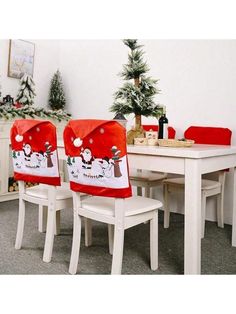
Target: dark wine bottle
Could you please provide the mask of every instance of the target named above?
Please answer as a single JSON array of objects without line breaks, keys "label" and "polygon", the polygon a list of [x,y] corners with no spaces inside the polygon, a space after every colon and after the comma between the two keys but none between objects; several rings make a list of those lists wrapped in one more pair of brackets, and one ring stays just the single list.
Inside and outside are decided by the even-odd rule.
[{"label": "dark wine bottle", "polygon": [[161,117],[159,119],[158,137],[158,139],[168,139],[168,120],[166,116],[166,110],[164,106],[163,111],[163,113]]}]

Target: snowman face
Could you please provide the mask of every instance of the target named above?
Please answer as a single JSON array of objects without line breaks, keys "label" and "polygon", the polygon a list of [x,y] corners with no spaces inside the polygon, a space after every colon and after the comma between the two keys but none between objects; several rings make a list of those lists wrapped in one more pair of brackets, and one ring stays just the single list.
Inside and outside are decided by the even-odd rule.
[{"label": "snowman face", "polygon": [[42,161],[44,158],[44,154],[40,152],[41,153],[36,153],[36,157],[38,161]]},{"label": "snowman face", "polygon": [[106,160],[104,159],[101,161],[100,162],[102,166],[102,169],[107,169],[109,165],[109,162]]}]

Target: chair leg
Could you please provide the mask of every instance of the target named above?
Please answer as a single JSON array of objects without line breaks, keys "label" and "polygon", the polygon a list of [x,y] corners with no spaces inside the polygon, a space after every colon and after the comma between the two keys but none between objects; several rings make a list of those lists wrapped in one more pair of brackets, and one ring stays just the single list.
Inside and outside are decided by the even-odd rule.
[{"label": "chair leg", "polygon": [[92,220],[88,218],[84,218],[85,228],[85,246],[88,247],[92,245]]},{"label": "chair leg", "polygon": [[148,186],[146,187],[145,188],[145,197],[150,198],[150,187]]},{"label": "chair leg", "polygon": [[109,252],[111,256],[113,254],[113,250],[114,236],[114,225],[110,224],[108,224],[108,234],[109,248]]},{"label": "chair leg", "polygon": [[202,218],[201,225],[201,238],[204,238],[205,234],[205,227],[206,211],[206,197],[204,193],[205,192],[202,192],[201,199],[201,214]]},{"label": "chair leg", "polygon": [[114,228],[114,245],[113,252],[112,265],[111,274],[121,274],[122,266],[123,255],[124,237],[124,227],[122,227],[115,225]]},{"label": "chair leg", "polygon": [[42,205],[39,205],[39,209],[38,224],[38,231],[43,233],[44,232],[46,231],[47,217],[47,207]]},{"label": "chair leg", "polygon": [[47,225],[45,243],[43,257],[43,261],[46,262],[50,262],[51,260],[53,247],[54,235],[55,231],[55,227],[56,213],[54,208],[52,207],[51,209],[49,206],[48,210]]},{"label": "chair leg", "polygon": [[[150,198],[151,190],[152,189],[148,186],[146,186],[145,189],[145,197]],[[144,224],[146,224],[150,221],[145,221]]]},{"label": "chair leg", "polygon": [[224,199],[222,194],[218,194],[217,197],[217,219],[218,227],[223,228],[224,228]]},{"label": "chair leg", "polygon": [[19,208],[18,221],[17,232],[15,244],[15,249],[21,249],[23,236],[24,227],[25,215],[25,202],[24,200],[20,198],[19,201]]},{"label": "chair leg", "polygon": [[151,269],[154,271],[158,269],[158,210],[155,210],[153,214],[153,219],[150,220],[150,259]]},{"label": "chair leg", "polygon": [[137,187],[137,194],[138,196],[142,196],[142,187],[138,186]]},{"label": "chair leg", "polygon": [[76,210],[74,212],[73,232],[73,238],[71,255],[69,269],[69,273],[74,275],[75,273],[76,275],[78,265],[79,257],[80,246],[81,238],[81,218],[78,214]]},{"label": "chair leg", "polygon": [[62,211],[58,210],[56,212],[56,220],[54,233],[55,235],[59,235],[60,233],[60,224],[61,218],[60,220],[61,216],[61,212]]},{"label": "chair leg", "polygon": [[169,195],[168,184],[164,184],[163,188],[163,192],[164,208],[164,228],[169,228],[170,213],[169,204]]}]

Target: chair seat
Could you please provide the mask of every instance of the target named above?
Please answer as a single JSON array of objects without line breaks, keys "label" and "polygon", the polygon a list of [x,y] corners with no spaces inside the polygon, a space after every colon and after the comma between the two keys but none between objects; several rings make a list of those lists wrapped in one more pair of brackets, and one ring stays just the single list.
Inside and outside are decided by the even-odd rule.
[{"label": "chair seat", "polygon": [[[216,181],[204,179],[202,179],[202,184],[201,189],[204,190],[209,190],[221,187],[221,183]],[[184,186],[185,182],[185,181],[184,177],[180,177],[178,178],[174,178],[166,179],[162,182],[165,184],[165,183],[173,185],[180,185]]]},{"label": "chair seat", "polygon": [[138,169],[131,169],[130,172],[130,180],[134,180],[147,181],[151,182],[156,181],[160,181],[166,178],[167,176],[166,174],[162,173],[154,172],[145,170],[139,171],[136,170]]},{"label": "chair seat", "polygon": [[[146,198],[138,196],[133,196],[133,197],[125,199],[125,217],[130,216],[154,210],[162,207],[162,203],[160,201],[148,198]],[[114,198],[106,197],[98,197],[94,196],[94,197],[86,199],[87,200],[82,201],[82,208],[95,212],[99,212],[101,214],[112,216],[116,215],[115,214],[115,200]]]},{"label": "chair seat", "polygon": [[[26,189],[26,194],[33,197],[37,197],[43,199],[47,199],[48,197],[48,192],[47,185],[41,184],[34,186]],[[61,200],[65,199],[72,198],[72,193],[70,189],[69,183],[65,182],[62,182],[62,185],[57,187],[56,192],[56,200]]]}]

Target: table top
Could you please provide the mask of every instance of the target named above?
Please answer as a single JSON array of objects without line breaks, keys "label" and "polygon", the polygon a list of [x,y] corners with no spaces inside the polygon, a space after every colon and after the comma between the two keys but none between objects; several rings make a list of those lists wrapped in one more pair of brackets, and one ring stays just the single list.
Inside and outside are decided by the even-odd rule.
[{"label": "table top", "polygon": [[[151,146],[147,146],[127,145],[127,152],[131,154],[151,155],[172,157],[193,158],[195,159],[202,158],[229,155],[236,154],[236,146],[220,145],[195,144],[191,147],[169,147]],[[64,143],[61,139],[58,143],[58,148],[64,148]]]},{"label": "table top", "polygon": [[220,145],[195,144],[191,147],[170,147],[150,146],[146,146],[128,145],[127,148],[128,153],[133,154],[151,155],[166,156],[173,157],[192,158],[194,159],[211,157],[229,155],[236,154],[236,146]]}]

